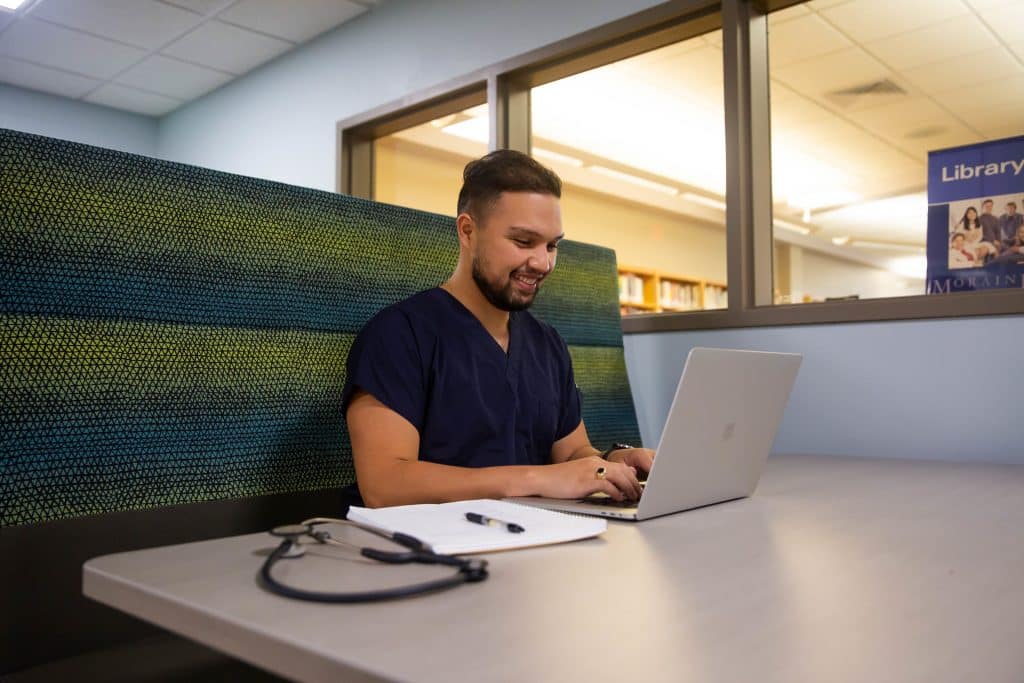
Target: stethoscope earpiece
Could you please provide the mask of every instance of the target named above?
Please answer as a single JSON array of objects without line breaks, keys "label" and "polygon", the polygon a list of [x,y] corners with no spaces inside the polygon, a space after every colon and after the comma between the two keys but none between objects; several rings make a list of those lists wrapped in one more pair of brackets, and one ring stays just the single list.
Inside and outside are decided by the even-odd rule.
[{"label": "stethoscope earpiece", "polygon": [[305,548],[299,543],[299,539],[303,536],[312,534],[313,529],[312,525],[306,524],[292,524],[272,528],[269,533],[274,536],[285,539],[282,543],[288,542],[288,547],[280,555],[281,558],[296,558],[305,555]]}]

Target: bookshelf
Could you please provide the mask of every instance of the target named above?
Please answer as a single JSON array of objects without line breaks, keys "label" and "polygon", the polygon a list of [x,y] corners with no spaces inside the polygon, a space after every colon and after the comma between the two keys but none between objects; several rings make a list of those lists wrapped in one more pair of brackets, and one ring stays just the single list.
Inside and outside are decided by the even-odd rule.
[{"label": "bookshelf", "polygon": [[661,272],[656,270],[621,265],[618,269],[620,311],[622,315],[656,312],[702,310],[728,307],[726,284]]}]

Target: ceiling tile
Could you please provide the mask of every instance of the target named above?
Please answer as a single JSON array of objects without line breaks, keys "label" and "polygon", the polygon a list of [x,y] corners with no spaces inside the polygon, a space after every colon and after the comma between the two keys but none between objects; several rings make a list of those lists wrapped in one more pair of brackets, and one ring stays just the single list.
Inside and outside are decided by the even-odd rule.
[{"label": "ceiling tile", "polygon": [[979,13],[982,19],[995,31],[998,36],[1008,43],[1020,42],[1022,30],[1024,30],[1024,2],[1017,1],[1011,3],[992,7],[984,10]]},{"label": "ceiling tile", "polygon": [[9,56],[67,70],[87,76],[105,79],[113,76],[145,55],[145,51],[30,18],[25,18],[16,22],[0,36],[0,56]]},{"label": "ceiling tile", "polygon": [[976,10],[980,10],[1021,1],[1019,0],[965,0],[969,6]]},{"label": "ceiling tile", "polygon": [[937,96],[941,104],[946,107],[972,128],[986,134],[990,131],[1016,126],[1024,134],[1024,75],[979,84]]},{"label": "ceiling tile", "polygon": [[866,44],[864,48],[892,68],[898,70],[907,69],[961,55],[973,53],[989,47],[995,47],[998,43],[991,33],[975,16],[963,16],[910,32]]},{"label": "ceiling tile", "polygon": [[944,93],[982,82],[1001,79],[1024,74],[1024,67],[1006,48],[994,48],[973,54],[960,56],[925,66],[903,71],[903,76],[923,91],[930,94]]},{"label": "ceiling tile", "polygon": [[799,93],[827,101],[827,93],[846,89],[893,77],[889,70],[857,46],[825,55],[815,59],[771,69],[771,77],[780,81]]},{"label": "ceiling tile", "polygon": [[1019,125],[1013,125],[1003,128],[992,128],[986,135],[987,140],[998,140],[1006,138],[1017,137],[1024,134]]},{"label": "ceiling tile", "polygon": [[857,0],[830,8],[821,10],[821,14],[852,39],[864,43],[927,26],[950,18],[967,14],[969,10],[958,0],[900,0],[896,2],[889,0]]},{"label": "ceiling tile", "polygon": [[806,59],[826,54],[850,47],[851,43],[847,38],[815,14],[809,15],[791,20],[769,28],[769,65],[774,69]]},{"label": "ceiling tile", "polygon": [[1009,43],[1008,47],[1015,56],[1024,62],[1024,42],[1018,42]]},{"label": "ceiling tile", "polygon": [[182,101],[156,94],[145,92],[132,88],[115,84],[106,84],[86,97],[85,101],[152,116],[160,116],[169,112],[181,105]]},{"label": "ceiling tile", "polygon": [[795,18],[808,15],[810,11],[805,4],[800,4],[778,11],[771,12],[768,16],[768,23],[769,29],[780,23],[786,22]]},{"label": "ceiling tile", "polygon": [[843,4],[853,0],[812,0],[805,5],[815,10],[819,10],[828,8]]},{"label": "ceiling tile", "polygon": [[233,76],[223,72],[187,63],[160,55],[153,55],[117,78],[118,83],[133,86],[184,100],[190,100],[200,96],[231,80]]},{"label": "ceiling tile", "polygon": [[152,0],[45,0],[32,9],[32,16],[59,24],[148,49],[158,48],[198,23],[202,19],[193,13]]},{"label": "ceiling tile", "polygon": [[353,18],[366,11],[366,7],[344,0],[308,0],[285,2],[278,0],[242,0],[218,15],[218,19],[298,43],[302,43]]},{"label": "ceiling tile", "polygon": [[875,133],[887,138],[901,139],[907,134],[928,127],[944,126],[952,122],[950,114],[928,97],[912,97],[894,103],[855,111],[848,114],[850,119]]},{"label": "ceiling tile", "polygon": [[190,62],[213,67],[236,74],[242,74],[292,48],[291,43],[212,20],[162,50],[164,54],[176,57]]},{"label": "ceiling tile", "polygon": [[0,57],[0,81],[21,87],[50,93],[76,99],[82,96],[97,86],[101,81],[21,61]]},{"label": "ceiling tile", "polygon": [[903,141],[899,147],[923,159],[927,159],[928,152],[981,142],[984,138],[978,133],[958,122],[954,122],[946,131],[920,139]]},{"label": "ceiling tile", "polygon": [[773,83],[770,91],[771,111],[771,122],[773,135],[782,130],[793,128],[798,128],[803,124],[811,122],[819,122],[835,115],[809,98],[794,93],[784,85]]},{"label": "ceiling tile", "polygon": [[172,5],[207,16],[213,15],[235,2],[235,0],[163,0],[163,2]]}]

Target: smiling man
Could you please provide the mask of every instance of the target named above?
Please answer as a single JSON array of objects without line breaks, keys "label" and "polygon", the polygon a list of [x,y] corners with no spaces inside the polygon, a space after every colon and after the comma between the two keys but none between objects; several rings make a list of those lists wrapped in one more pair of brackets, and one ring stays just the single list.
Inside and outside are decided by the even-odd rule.
[{"label": "smiling man", "polygon": [[580,399],[567,346],[555,330],[526,312],[555,264],[562,233],[560,208],[561,182],[554,173],[522,153],[502,149],[466,165],[455,227],[460,245],[457,267],[447,282],[382,310],[361,332],[350,351],[343,404],[352,445],[357,484],[346,490],[346,503],[378,506],[529,495],[574,498],[601,491],[619,500],[639,497],[638,472],[649,471],[653,453],[646,449],[622,448],[601,453],[590,444],[581,416]]}]

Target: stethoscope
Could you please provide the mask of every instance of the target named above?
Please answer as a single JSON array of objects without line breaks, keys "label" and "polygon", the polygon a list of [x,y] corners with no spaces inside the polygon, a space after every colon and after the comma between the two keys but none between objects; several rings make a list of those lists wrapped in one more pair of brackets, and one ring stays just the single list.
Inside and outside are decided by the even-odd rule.
[{"label": "stethoscope", "polygon": [[[344,519],[312,518],[299,524],[280,526],[273,529],[268,533],[283,540],[267,558],[260,569],[260,578],[267,589],[281,596],[301,600],[330,603],[355,603],[380,601],[408,597],[441,590],[467,583],[479,582],[488,578],[487,562],[436,553],[415,537],[399,533],[388,533]],[[285,585],[273,578],[271,569],[279,560],[297,558],[305,555],[305,549],[300,541],[307,536],[322,544],[358,549],[361,556],[388,564],[402,564],[413,563],[444,565],[456,568],[455,574],[443,578],[399,587],[363,592],[332,593],[300,589]],[[403,551],[388,551],[362,546],[332,537],[328,531],[313,529],[316,524],[333,523],[351,525],[392,541],[408,549]]]}]

